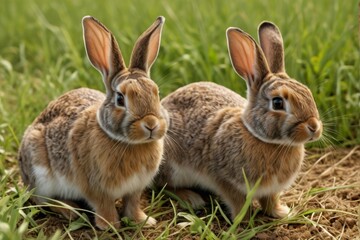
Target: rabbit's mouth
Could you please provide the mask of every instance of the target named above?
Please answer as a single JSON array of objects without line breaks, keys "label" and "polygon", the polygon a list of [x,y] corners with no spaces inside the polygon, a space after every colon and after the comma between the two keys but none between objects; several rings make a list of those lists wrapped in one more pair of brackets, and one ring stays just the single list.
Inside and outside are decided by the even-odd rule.
[{"label": "rabbit's mouth", "polygon": [[303,144],[316,141],[320,139],[321,138],[323,129],[322,122],[318,120],[315,118],[311,118],[311,119],[296,126],[296,128],[293,128],[292,131],[293,134],[291,134],[290,138],[293,139],[293,142],[297,142],[301,144]]},{"label": "rabbit's mouth", "polygon": [[321,138],[323,128],[322,124],[323,123],[315,118],[311,118],[307,121],[306,126],[307,134],[310,136],[308,142],[312,142],[317,140]]},{"label": "rabbit's mouth", "polygon": [[156,135],[159,128],[159,124],[153,125],[155,126],[149,127],[148,125],[142,124],[142,127],[144,131],[144,135],[148,135],[147,140],[149,140],[154,139],[154,138]]},{"label": "rabbit's mouth", "polygon": [[147,129],[146,133],[144,133],[145,135],[148,134],[147,138],[145,138],[145,141],[148,142],[155,141],[160,139],[164,136],[163,131],[159,128],[161,127],[155,127],[157,128],[152,130],[148,129]]},{"label": "rabbit's mouth", "polygon": [[165,135],[166,129],[166,123],[164,119],[160,119],[152,115],[149,115],[140,120],[140,129],[138,130],[142,131],[143,138],[147,141],[152,141],[157,140],[161,138]]},{"label": "rabbit's mouth", "polygon": [[316,141],[320,139],[322,134],[321,135],[321,131],[317,131],[319,132],[314,133],[314,135],[309,138],[308,142],[312,142]]},{"label": "rabbit's mouth", "polygon": [[156,138],[155,140],[154,134],[151,130],[149,133],[150,134],[146,140],[146,141],[150,141],[157,140]]}]

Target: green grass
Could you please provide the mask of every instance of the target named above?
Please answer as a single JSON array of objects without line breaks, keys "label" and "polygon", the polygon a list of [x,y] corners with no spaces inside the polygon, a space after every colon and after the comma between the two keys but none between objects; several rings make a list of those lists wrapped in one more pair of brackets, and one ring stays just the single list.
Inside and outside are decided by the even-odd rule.
[{"label": "green grass", "polygon": [[160,1],[150,0],[145,3],[139,0],[117,3],[109,1],[103,3],[95,2],[90,4],[79,1],[63,1],[59,2],[15,0],[1,6],[0,25],[0,95],[1,123],[9,123],[20,140],[25,128],[46,105],[48,101],[55,98],[67,90],[82,86],[86,86],[103,90],[103,86],[98,72],[90,66],[85,54],[82,39],[81,18],[85,15],[93,15],[102,21],[116,36],[125,59],[128,59],[134,42],[141,32],[147,28],[158,15],[164,15],[166,19],[159,57],[152,69],[152,77],[159,85],[163,96],[179,87],[191,82],[205,80],[217,82],[243,94],[245,90],[244,81],[236,75],[230,64],[226,46],[225,31],[228,26],[240,27],[255,37],[258,24],[265,19],[275,22],[280,28],[283,34],[285,45],[287,71],[291,76],[308,85],[312,91],[325,122],[331,124],[328,129],[334,138],[334,144],[351,144],[360,142],[360,70],[359,43],[357,19],[357,1],[334,1],[322,0],[314,2],[308,1],[264,1],[252,2],[229,1],[225,4],[220,1],[212,0],[204,2],[198,1]]},{"label": "green grass", "polygon": [[[84,15],[92,15],[105,24],[116,36],[124,57],[128,61],[135,39],[161,14],[166,18],[159,57],[152,69],[152,77],[159,85],[163,97],[180,86],[197,81],[209,80],[226,86],[244,95],[245,91],[245,83],[232,69],[227,52],[225,30],[230,26],[240,27],[255,37],[258,24],[264,20],[270,20],[277,24],[282,32],[285,44],[286,67],[290,76],[309,86],[313,93],[326,127],[326,143],[345,146],[360,144],[360,59],[358,27],[358,0],[279,1],[275,0],[260,1],[194,1],[190,0],[160,1],[156,0],[88,1],[79,0],[49,1],[44,0],[30,1],[15,0],[11,1],[0,0],[1,4],[0,13],[0,170],[1,180],[0,197],[0,233],[0,239],[20,239],[23,234],[33,231],[35,236],[41,237],[43,233],[40,227],[31,219],[39,210],[35,208],[22,208],[29,196],[20,185],[16,165],[16,153],[24,130],[50,101],[68,90],[84,86],[104,90],[100,75],[91,67],[86,57],[82,37],[81,20]],[[204,220],[200,219],[190,220],[200,222],[199,236],[204,233],[209,220],[213,221],[214,214]],[[165,238],[171,231],[165,228],[159,235]],[[56,233],[55,238],[62,237],[63,233]],[[221,211],[214,202],[214,210]]]}]

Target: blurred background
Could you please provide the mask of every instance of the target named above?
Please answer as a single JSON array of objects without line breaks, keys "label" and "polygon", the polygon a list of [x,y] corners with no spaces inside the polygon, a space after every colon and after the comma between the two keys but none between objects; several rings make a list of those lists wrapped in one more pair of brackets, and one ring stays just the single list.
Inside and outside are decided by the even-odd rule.
[{"label": "blurred background", "polygon": [[24,130],[50,101],[68,90],[80,87],[87,87],[104,90],[100,75],[90,64],[86,56],[83,43],[81,20],[84,15],[92,15],[109,28],[116,37],[126,62],[128,62],[133,45],[139,35],[161,14],[166,18],[159,56],[151,70],[151,77],[159,86],[162,97],[181,86],[196,81],[212,81],[230,88],[245,96],[245,83],[233,70],[229,60],[226,43],[225,30],[231,26],[239,27],[257,39],[257,27],[262,20],[273,21],[280,29],[284,38],[286,68],[289,75],[310,87],[320,110],[326,129],[324,140],[315,146],[341,145],[346,146],[360,144],[360,68],[358,12],[359,6],[358,0],[321,0],[313,1],[297,0],[242,1],[238,0],[223,1],[211,0],[204,1],[180,0],[167,1],[157,0],[86,1],[80,0],[46,1],[48,0],[28,1],[14,0],[10,1],[0,0],[0,158],[4,159],[8,155],[15,155]]}]

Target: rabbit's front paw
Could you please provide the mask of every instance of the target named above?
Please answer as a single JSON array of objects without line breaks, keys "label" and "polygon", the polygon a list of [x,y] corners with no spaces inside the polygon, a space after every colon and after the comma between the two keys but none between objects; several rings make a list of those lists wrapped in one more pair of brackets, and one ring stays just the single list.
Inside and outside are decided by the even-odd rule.
[{"label": "rabbit's front paw", "polygon": [[144,220],[146,220],[145,226],[152,226],[156,225],[157,221],[157,220],[152,217],[148,217]]},{"label": "rabbit's front paw", "polygon": [[272,217],[279,218],[283,218],[288,216],[290,211],[290,208],[288,206],[279,204],[273,208],[271,214]]}]

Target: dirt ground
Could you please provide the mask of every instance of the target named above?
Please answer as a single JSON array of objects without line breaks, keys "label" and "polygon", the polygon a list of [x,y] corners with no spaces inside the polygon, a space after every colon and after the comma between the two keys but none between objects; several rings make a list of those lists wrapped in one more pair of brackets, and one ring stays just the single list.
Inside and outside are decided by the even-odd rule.
[{"label": "dirt ground", "polygon": [[[290,206],[294,206],[294,210],[302,211],[305,209],[326,209],[321,213],[313,214],[307,217],[318,224],[317,226],[301,225],[281,225],[276,228],[266,232],[258,234],[254,239],[360,239],[360,146],[350,149],[344,149],[332,150],[325,152],[324,150],[316,152],[316,151],[309,152],[301,173],[297,180],[295,185],[282,196],[282,200]],[[334,188],[332,189],[321,193],[322,188]],[[308,197],[309,189],[313,189],[313,195]],[[340,186],[353,186],[351,187],[338,187]],[[337,211],[326,211],[331,209]],[[352,215],[346,214],[345,212],[351,213]]]},{"label": "dirt ground", "polygon": [[[254,239],[356,239],[360,239],[360,145],[349,149],[312,150],[308,152],[301,172],[294,186],[283,194],[282,201],[292,208],[294,213],[304,212],[309,209],[311,211],[304,216],[313,223],[305,223],[279,224],[255,235]],[[157,216],[158,224],[155,228],[143,229],[141,233],[135,231],[130,228],[121,232],[119,235],[137,238],[144,238],[148,239],[155,238],[164,231],[165,227],[175,217],[170,204],[165,204],[162,210],[169,208],[167,213],[161,216]],[[60,219],[54,214],[49,215],[39,214],[36,218],[36,222],[41,225],[46,235],[50,235],[54,233],[56,229],[63,229],[68,222]],[[198,239],[199,235],[191,234],[189,228],[181,229],[173,226],[170,231],[174,239]],[[94,235],[94,230],[84,227],[68,233],[70,238],[77,239],[91,239]],[[230,226],[224,221],[219,223],[215,223],[210,226],[213,232],[217,234]],[[260,219],[262,223],[274,220],[260,214],[256,217]],[[146,203],[151,196],[151,190],[144,197]],[[207,209],[197,212],[198,215],[206,214]],[[97,230],[98,237],[106,236]],[[113,235],[107,235],[107,239],[117,237]],[[314,212],[313,209],[320,209]]]}]

